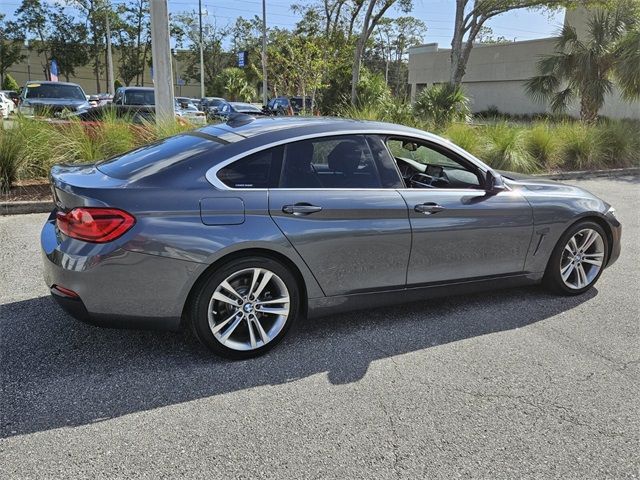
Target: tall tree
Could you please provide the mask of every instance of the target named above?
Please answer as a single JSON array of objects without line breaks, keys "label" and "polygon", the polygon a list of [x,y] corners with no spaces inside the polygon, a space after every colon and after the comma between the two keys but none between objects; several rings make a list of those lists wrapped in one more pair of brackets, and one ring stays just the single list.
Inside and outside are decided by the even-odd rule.
[{"label": "tall tree", "polygon": [[[223,42],[230,32],[229,27],[218,27],[214,18],[212,22],[206,23],[203,28],[204,76],[206,94],[220,94],[221,82],[220,74],[225,68],[233,65],[232,60],[235,56],[223,49]],[[185,66],[181,75],[199,82],[200,76],[199,35],[197,15],[186,15],[176,15],[174,32],[178,37],[177,46],[186,47],[189,51],[181,55]]]},{"label": "tall tree", "polygon": [[135,81],[135,85],[143,85],[145,68],[151,49],[149,0],[135,0],[117,6],[115,21],[112,28],[116,36],[116,44],[120,55],[118,69],[119,76],[126,86]]},{"label": "tall tree", "polygon": [[[20,28],[22,36],[25,38],[35,39],[35,47],[37,52],[43,55],[44,61],[42,65],[45,78],[49,79],[49,64],[51,57],[48,48],[49,33],[47,20],[51,12],[47,4],[37,0],[23,0],[21,4],[15,13],[15,25]],[[29,48],[34,48],[33,43]]]},{"label": "tall tree", "polygon": [[22,49],[24,42],[24,35],[21,35],[17,26],[12,22],[5,22],[5,14],[0,14],[0,83],[3,83],[8,70],[15,64],[23,60],[26,56],[22,53]]},{"label": "tall tree", "polygon": [[580,38],[573,26],[565,25],[557,41],[554,54],[542,58],[538,64],[539,75],[529,80],[526,85],[527,91],[535,99],[542,101],[549,101],[554,112],[564,111],[573,99],[580,98],[580,117],[584,122],[595,122],[604,103],[606,94],[611,93],[616,82],[620,88],[623,98],[634,100],[640,98],[640,19],[629,2],[624,1],[613,10],[599,10],[590,18],[585,38]]},{"label": "tall tree", "polygon": [[85,65],[88,61],[88,51],[86,45],[88,32],[85,25],[76,21],[73,16],[65,14],[64,10],[59,4],[49,12],[50,33],[48,41],[50,56],[57,61],[60,73],[68,82],[71,76],[75,75],[75,68]]},{"label": "tall tree", "polygon": [[410,11],[412,4],[411,0],[369,0],[362,3],[366,5],[365,13],[363,18],[361,31],[356,42],[352,70],[351,103],[355,105],[357,97],[357,89],[360,76],[361,62],[366,43],[374,30],[384,15],[396,2],[404,12]]},{"label": "tall tree", "polygon": [[101,91],[100,73],[103,63],[101,57],[104,52],[106,26],[105,23],[105,16],[108,12],[106,0],[68,0],[68,4],[78,9],[83,17],[85,26],[90,33],[89,55],[93,60],[93,66],[96,84],[96,93]]},{"label": "tall tree", "polygon": [[460,84],[464,76],[471,51],[476,40],[486,22],[490,19],[507,12],[519,9],[530,8],[556,8],[565,6],[580,5],[595,3],[602,3],[607,0],[600,1],[596,0],[455,0],[455,9],[454,32],[451,43],[451,52],[450,83],[456,85]]}]

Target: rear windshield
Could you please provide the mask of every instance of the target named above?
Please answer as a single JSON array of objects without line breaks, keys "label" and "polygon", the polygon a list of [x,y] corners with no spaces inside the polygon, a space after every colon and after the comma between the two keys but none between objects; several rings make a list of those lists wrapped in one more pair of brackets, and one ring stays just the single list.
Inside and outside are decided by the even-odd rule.
[{"label": "rear windshield", "polygon": [[124,104],[129,105],[155,105],[154,92],[153,90],[128,90],[124,92]]},{"label": "rear windshield", "polygon": [[56,98],[63,99],[86,100],[85,94],[80,87],[76,85],[54,84],[28,84],[25,88],[25,98],[29,99],[42,98]]},{"label": "rear windshield", "polygon": [[185,134],[167,138],[158,142],[142,147],[125,154],[107,160],[98,164],[97,168],[107,175],[115,178],[135,180],[162,171],[198,154],[209,151],[222,145],[198,136]]}]

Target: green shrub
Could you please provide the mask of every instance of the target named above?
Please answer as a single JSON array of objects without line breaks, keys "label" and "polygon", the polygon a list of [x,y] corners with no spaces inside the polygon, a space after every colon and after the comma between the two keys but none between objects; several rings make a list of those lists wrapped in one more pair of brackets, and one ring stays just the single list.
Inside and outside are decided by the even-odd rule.
[{"label": "green shrub", "polygon": [[638,134],[640,131],[640,122],[626,121],[602,121],[595,127],[600,157],[600,163],[604,166],[612,168],[618,168],[634,166],[640,164],[640,138]]},{"label": "green shrub", "polygon": [[10,74],[6,74],[2,83],[1,88],[3,90],[9,90],[17,92],[20,88],[18,83],[17,82]]},{"label": "green shrub", "polygon": [[500,123],[486,127],[483,131],[486,143],[483,159],[496,169],[529,173],[539,170],[539,165],[536,159],[526,150],[524,132],[521,128],[508,125],[507,123]]},{"label": "green shrub", "polygon": [[367,108],[384,107],[391,99],[391,92],[385,80],[381,75],[374,74],[363,68],[357,87],[357,99],[356,103],[358,107]]},{"label": "green shrub", "polygon": [[469,118],[470,114],[468,103],[468,99],[460,87],[447,84],[434,85],[420,92],[416,99],[414,106],[415,115],[419,118],[433,122],[439,128],[443,128],[447,125],[455,121],[465,121]]},{"label": "green shrub", "polygon": [[542,122],[533,124],[532,128],[526,129],[524,135],[524,144],[527,151],[537,162],[540,165],[551,169],[557,166],[559,151],[559,143],[557,135],[547,122]]},{"label": "green shrub", "polygon": [[18,132],[14,129],[7,129],[0,127],[0,193],[4,193],[8,192],[11,186],[17,178],[20,167],[21,159],[20,151],[21,147],[21,140]]},{"label": "green shrub", "polygon": [[479,129],[473,126],[466,124],[458,123],[454,123],[447,128],[442,134],[443,137],[448,139],[455,144],[472,154],[480,158],[482,157],[483,151],[483,146],[479,136]]},{"label": "green shrub", "polygon": [[576,122],[564,122],[557,126],[555,131],[560,143],[560,166],[565,170],[582,170],[590,168],[598,168],[603,165],[599,139],[597,133],[596,127]]}]

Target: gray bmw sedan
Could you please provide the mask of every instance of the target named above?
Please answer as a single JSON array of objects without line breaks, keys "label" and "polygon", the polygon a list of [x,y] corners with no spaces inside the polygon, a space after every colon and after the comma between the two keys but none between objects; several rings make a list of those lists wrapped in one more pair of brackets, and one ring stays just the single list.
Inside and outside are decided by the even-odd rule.
[{"label": "gray bmw sedan", "polygon": [[319,316],[347,310],[501,287],[541,283],[561,295],[576,295],[587,291],[619,256],[621,228],[612,206],[580,188],[495,171],[469,153],[439,136],[398,125],[325,118],[258,118],[236,114],[228,122],[181,134],[96,164],[54,166],[51,178],[56,206],[41,232],[45,279],[54,298],[75,317],[103,326],[189,327],[214,353],[236,359],[262,354],[277,344],[300,315]]}]

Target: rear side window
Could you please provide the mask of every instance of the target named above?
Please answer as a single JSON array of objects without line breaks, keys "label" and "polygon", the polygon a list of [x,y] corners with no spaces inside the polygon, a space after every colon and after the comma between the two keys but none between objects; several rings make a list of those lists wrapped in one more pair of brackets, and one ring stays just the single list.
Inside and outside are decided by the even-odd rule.
[{"label": "rear side window", "polygon": [[282,147],[278,147],[261,151],[238,160],[220,169],[217,174],[218,178],[226,185],[231,188],[247,188],[251,189],[260,188],[269,188],[277,185],[280,169],[280,163]]},{"label": "rear side window", "polygon": [[286,147],[280,183],[280,188],[380,188],[382,185],[375,158],[364,136],[358,135],[346,135],[342,136],[319,138],[290,143]]},{"label": "rear side window", "polygon": [[175,165],[197,154],[212,151],[222,145],[198,136],[186,134],[167,138],[158,142],[137,149],[130,152],[99,163],[96,167],[108,176],[121,179],[135,179],[156,173]]}]

